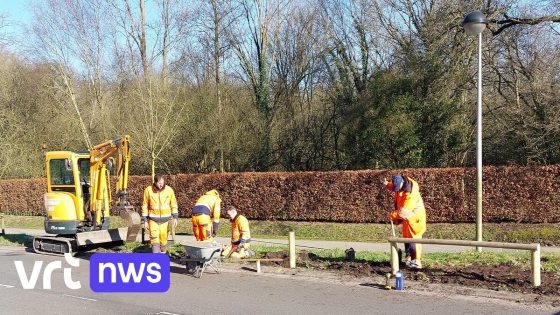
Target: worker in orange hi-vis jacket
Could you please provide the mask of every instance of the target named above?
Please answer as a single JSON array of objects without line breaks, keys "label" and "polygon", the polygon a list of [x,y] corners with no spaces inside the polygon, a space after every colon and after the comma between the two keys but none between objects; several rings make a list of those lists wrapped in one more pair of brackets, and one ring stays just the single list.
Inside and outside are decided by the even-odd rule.
[{"label": "worker in orange hi-vis jacket", "polygon": [[227,210],[227,214],[230,219],[232,228],[231,244],[225,247],[221,255],[223,256],[235,258],[245,258],[249,257],[254,256],[254,252],[250,248],[251,236],[250,234],[249,223],[246,217],[240,214],[237,209],[233,206],[229,206]]},{"label": "worker in orange hi-vis jacket", "polygon": [[221,200],[217,190],[214,189],[207,192],[197,200],[192,210],[192,222],[194,235],[198,241],[212,241],[217,234],[220,220]]},{"label": "worker in orange hi-vis jacket", "polygon": [[[402,234],[404,238],[416,238],[420,239],[426,230],[426,213],[419,186],[415,180],[407,176],[397,175],[392,177],[392,179],[389,183],[386,179],[385,184],[388,190],[394,192],[394,210],[389,214],[389,218],[397,224],[402,224]],[[422,248],[422,244],[405,244],[406,260],[406,266],[410,268],[422,268],[421,260]]]},{"label": "worker in orange hi-vis jacket", "polygon": [[153,184],[145,188],[143,197],[142,210],[142,220],[149,231],[150,235],[150,242],[153,253],[166,253],[169,220],[172,220],[173,227],[177,227],[178,213],[178,207],[175,195],[173,189],[165,183],[163,175],[159,174],[155,176]]}]

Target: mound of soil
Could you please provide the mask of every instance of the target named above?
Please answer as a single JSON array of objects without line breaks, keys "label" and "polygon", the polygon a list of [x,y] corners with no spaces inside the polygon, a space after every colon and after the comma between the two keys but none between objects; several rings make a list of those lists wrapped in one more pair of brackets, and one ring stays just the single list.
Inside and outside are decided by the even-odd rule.
[{"label": "mound of soil", "polygon": [[[541,287],[533,287],[531,282],[532,274],[530,270],[506,265],[492,266],[486,265],[472,264],[467,266],[433,266],[425,265],[422,270],[404,269],[405,280],[412,280],[417,282],[434,283],[454,284],[471,287],[488,289],[498,291],[507,291],[536,294],[550,296],[560,296],[560,277],[559,273],[541,271]],[[297,262],[298,266],[315,269],[330,270],[344,274],[359,277],[377,275],[384,275],[392,271],[388,262],[376,263],[361,261],[345,261],[341,259],[325,259],[302,250],[298,256]],[[266,253],[265,258],[280,258],[285,260],[281,262],[267,262],[271,265],[278,265],[284,267],[289,267],[289,257],[287,252]]]}]

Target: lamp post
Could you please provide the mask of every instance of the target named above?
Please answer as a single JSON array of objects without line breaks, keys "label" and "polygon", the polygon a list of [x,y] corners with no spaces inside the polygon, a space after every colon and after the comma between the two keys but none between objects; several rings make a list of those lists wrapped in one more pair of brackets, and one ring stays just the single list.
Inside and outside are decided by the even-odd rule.
[{"label": "lamp post", "polygon": [[[466,15],[461,24],[464,28],[467,34],[472,35],[478,35],[478,81],[477,86],[478,90],[477,105],[477,203],[476,226],[476,241],[482,241],[482,59],[481,55],[482,37],[482,33],[489,22],[481,11],[472,11]],[[476,247],[477,252],[481,251],[481,247]]]}]

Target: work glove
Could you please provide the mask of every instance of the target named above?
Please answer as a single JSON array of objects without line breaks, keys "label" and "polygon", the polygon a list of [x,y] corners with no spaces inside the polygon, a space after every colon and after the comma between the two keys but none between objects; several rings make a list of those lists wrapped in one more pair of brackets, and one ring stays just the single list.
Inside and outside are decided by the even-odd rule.
[{"label": "work glove", "polygon": [[399,215],[399,211],[397,210],[393,210],[395,211],[391,211],[391,213],[389,215],[389,219],[393,221],[396,225],[398,225],[402,224],[403,220]]},{"label": "work glove", "polygon": [[173,218],[172,222],[173,226],[173,229],[177,229],[176,228],[178,224],[178,220],[177,218]]}]

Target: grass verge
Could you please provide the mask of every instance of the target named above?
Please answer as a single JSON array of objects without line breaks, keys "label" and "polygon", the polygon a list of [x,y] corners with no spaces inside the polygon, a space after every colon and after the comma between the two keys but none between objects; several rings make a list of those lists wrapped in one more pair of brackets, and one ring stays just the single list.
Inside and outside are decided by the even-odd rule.
[{"label": "grass verge", "polygon": [[[503,266],[503,265],[525,269],[530,269],[531,257],[529,253],[517,252],[477,252],[473,250],[459,253],[424,253],[423,258],[424,265],[434,268],[441,266],[455,266],[459,267],[468,266],[473,264],[493,266]],[[329,262],[342,262],[345,258],[345,252],[341,249],[314,249],[306,251],[312,255],[314,260]],[[123,245],[109,248],[105,247],[100,247],[90,250],[93,252],[133,252],[138,253],[151,252],[150,246],[135,242],[130,242]],[[383,264],[389,265],[390,259],[390,255],[386,252],[362,251],[356,253],[357,261],[368,263]],[[25,234],[9,234],[0,237],[0,246],[25,246],[30,247],[33,237]],[[550,271],[560,274],[560,254],[554,253],[543,253],[541,259],[541,267],[543,271]],[[283,252],[287,252],[287,246],[273,246],[253,244],[251,247],[255,252],[258,257],[263,257],[268,253]],[[168,255],[173,259],[179,259],[186,254],[184,247],[179,244],[170,244],[167,249]]]},{"label": "grass verge", "polygon": [[26,234],[8,234],[6,235],[0,235],[0,246],[22,246],[31,247],[33,238],[34,237]]},{"label": "grass verge", "polygon": [[[366,224],[344,223],[318,222],[270,221],[261,221],[251,220],[251,236],[259,238],[286,238],[289,231],[294,230],[298,239],[337,241],[383,242],[392,234],[390,224]],[[560,246],[560,224],[543,224],[485,223],[483,227],[483,239],[487,241],[528,243],[538,242],[544,245],[553,245]],[[429,223],[424,238],[443,239],[457,239],[474,240],[476,233],[475,223],[458,223],[454,224],[442,223]],[[43,218],[36,216],[19,216],[5,215],[5,227],[13,228],[43,229]],[[176,234],[192,234],[191,222],[189,218],[180,218]],[[228,220],[222,218],[218,235],[229,238],[231,226]],[[127,224],[119,217],[111,217],[111,227],[123,227]],[[397,235],[400,229],[397,227]]]}]

